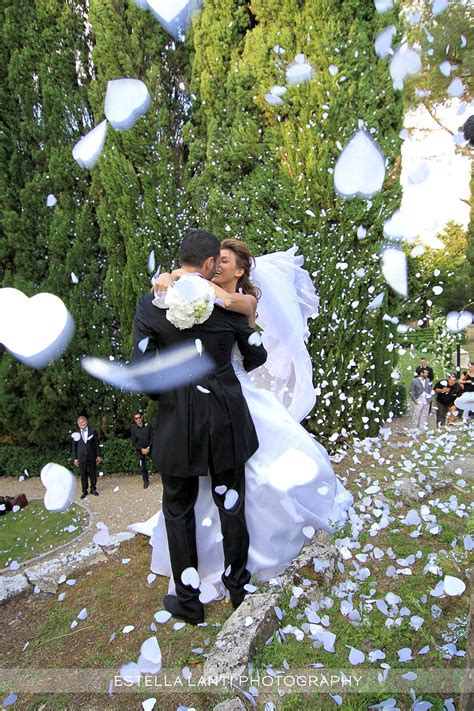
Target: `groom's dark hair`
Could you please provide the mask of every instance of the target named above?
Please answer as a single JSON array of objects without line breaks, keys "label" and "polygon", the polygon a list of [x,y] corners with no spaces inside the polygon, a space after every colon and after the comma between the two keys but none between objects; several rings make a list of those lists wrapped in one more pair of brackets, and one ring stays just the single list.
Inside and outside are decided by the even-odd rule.
[{"label": "groom's dark hair", "polygon": [[188,232],[183,239],[180,245],[179,254],[181,264],[196,267],[200,267],[208,257],[217,257],[220,253],[220,240],[212,233],[197,229],[193,229]]}]

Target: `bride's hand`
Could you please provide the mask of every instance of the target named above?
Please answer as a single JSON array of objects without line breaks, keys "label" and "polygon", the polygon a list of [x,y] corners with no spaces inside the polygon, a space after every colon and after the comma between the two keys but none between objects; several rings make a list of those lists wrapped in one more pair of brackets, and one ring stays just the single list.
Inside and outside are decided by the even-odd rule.
[{"label": "bride's hand", "polygon": [[184,272],[182,269],[177,269],[170,273],[164,272],[159,275],[154,284],[153,288],[155,293],[162,293],[167,291],[170,286],[182,276]]},{"label": "bride's hand", "polygon": [[155,293],[159,293],[166,292],[173,282],[172,275],[166,272],[164,272],[159,275],[159,277],[155,280],[153,288]]}]

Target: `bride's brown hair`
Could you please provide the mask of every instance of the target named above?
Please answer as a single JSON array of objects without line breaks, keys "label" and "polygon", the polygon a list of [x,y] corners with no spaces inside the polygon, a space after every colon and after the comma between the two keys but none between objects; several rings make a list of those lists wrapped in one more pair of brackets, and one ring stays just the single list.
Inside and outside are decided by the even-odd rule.
[{"label": "bride's brown hair", "polygon": [[255,263],[255,259],[247,243],[231,238],[226,238],[221,243],[221,249],[226,249],[231,251],[235,257],[237,268],[244,270],[244,274],[239,279],[237,283],[237,289],[242,291],[242,293],[252,295],[258,300],[260,297],[260,291],[252,282],[250,278],[250,272]]}]

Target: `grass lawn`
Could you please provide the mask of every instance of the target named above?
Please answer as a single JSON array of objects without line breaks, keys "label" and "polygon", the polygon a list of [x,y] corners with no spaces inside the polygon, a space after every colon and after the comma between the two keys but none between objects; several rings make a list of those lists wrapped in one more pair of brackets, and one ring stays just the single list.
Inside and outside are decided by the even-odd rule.
[{"label": "grass lawn", "polygon": [[7,567],[12,561],[23,562],[57,547],[80,535],[88,523],[88,516],[84,509],[73,503],[65,513],[54,513],[46,510],[43,503],[40,499],[31,501],[25,508],[14,513],[10,511],[0,518],[0,568]]},{"label": "grass lawn", "polygon": [[[363,674],[364,670],[384,673],[384,664],[390,666],[388,680],[397,672],[413,674],[435,669],[436,692],[431,687],[416,696],[432,704],[433,711],[442,711],[444,700],[452,697],[458,709],[458,696],[440,684],[436,672],[456,673],[464,667],[469,609],[469,586],[474,554],[464,546],[464,536],[474,533],[473,480],[443,472],[444,461],[469,453],[468,432],[421,436],[416,443],[404,434],[354,447],[335,468],[354,495],[353,519],[334,534],[350,551],[351,557],[339,560],[340,567],[316,603],[296,599],[292,589],[280,590],[281,619],[279,633],[256,651],[252,661],[261,676],[295,670],[341,670]],[[175,619],[157,625],[153,615],[162,608],[162,596],[167,592],[167,580],[160,577],[148,584],[150,553],[149,539],[139,536],[123,544],[109,562],[77,572],[75,586],[61,585],[58,591],[67,593],[64,599],[45,594],[14,598],[1,609],[4,617],[12,626],[0,628],[3,667],[26,669],[81,668],[86,676],[96,669],[110,670],[111,680],[123,664],[137,661],[143,641],[156,634],[162,654],[163,668],[181,670],[188,666],[196,679],[224,621],[233,610],[221,600],[206,606],[206,626],[174,628]],[[117,688],[111,696],[107,692],[108,681],[101,693],[76,693],[60,690],[30,694],[20,690],[14,708],[23,711],[59,709],[76,711],[140,709],[143,700],[155,696],[158,711],[175,711],[180,706],[209,711],[227,694],[185,689],[170,692],[133,687],[128,694]],[[416,709],[410,690],[417,682],[406,679],[402,688],[352,693],[347,690],[314,694],[286,693],[280,696],[261,687],[255,702],[257,711],[334,711],[365,711],[371,705],[393,696],[400,711]],[[435,597],[430,593],[447,573],[464,581],[467,587],[463,595]],[[392,486],[402,478],[417,481],[425,493],[423,500],[407,503]],[[317,624],[335,635],[334,652],[326,651],[314,636]],[[406,525],[402,521],[410,509],[415,509],[423,516],[420,526]],[[351,666],[348,645],[366,655],[362,664]],[[402,648],[410,648],[412,659],[401,663],[398,653]],[[87,618],[70,627],[83,607],[87,609]],[[408,574],[386,575],[389,567],[412,571]],[[389,518],[389,526],[373,527],[382,517],[379,511]],[[14,689],[0,683],[0,700]],[[373,660],[374,650],[380,650],[385,657]],[[249,711],[253,705],[236,691]],[[379,487],[380,493],[366,494],[368,488]],[[377,604],[382,599],[388,602],[384,612]],[[122,631],[127,624],[135,627],[128,635]],[[447,483],[435,489],[441,477]]]},{"label": "grass lawn", "polygon": [[[271,642],[257,650],[254,662],[256,668],[282,674],[287,669],[307,669],[314,665],[321,670],[345,670],[346,674],[377,670],[383,672],[382,664],[389,665],[390,672],[415,673],[431,670],[447,673],[464,669],[469,613],[470,576],[474,560],[473,552],[465,549],[464,536],[474,533],[473,480],[464,481],[460,475],[447,475],[442,468],[447,456],[455,458],[473,451],[468,432],[438,435],[422,436],[416,445],[405,436],[398,437],[398,449],[374,448],[365,453],[357,451],[350,466],[350,456],[337,467],[341,475],[345,474],[355,498],[354,508],[359,517],[335,534],[350,548],[350,558],[343,561],[329,589],[316,602],[298,601],[289,590],[282,590],[278,604],[283,613],[280,629]],[[408,694],[417,677],[401,681],[405,694],[381,686],[377,693],[350,693],[341,690],[310,695],[293,693],[282,698],[280,707],[283,711],[339,708],[349,711],[361,711],[388,698],[395,698],[399,709],[411,709],[415,699]],[[419,501],[408,502],[387,486],[402,478],[414,480],[428,487],[440,477],[448,484]],[[437,583],[447,575],[457,577],[467,585],[463,595],[436,597],[431,594]],[[456,698],[456,693],[443,693],[441,681],[435,693],[429,691],[416,695],[440,711],[446,698]],[[318,627],[335,634],[334,651],[326,651],[314,635]],[[405,526],[402,521],[410,509],[420,511],[423,506],[421,526]],[[387,527],[374,527],[374,521],[381,520],[383,506],[389,506],[392,519]],[[361,664],[353,665],[349,660],[350,646],[364,654]],[[398,652],[404,648],[411,649],[409,660],[401,662]],[[380,494],[369,497],[364,490],[369,487],[380,486]],[[370,656],[376,649],[384,654],[377,660]],[[405,572],[387,575],[390,567]],[[377,508],[381,514],[372,515]]]},{"label": "grass lawn", "polygon": [[[167,591],[168,580],[160,576],[151,584],[147,583],[151,551],[147,537],[138,536],[120,545],[119,551],[107,564],[93,566],[88,570],[77,571],[75,586],[60,585],[58,592],[67,593],[62,603],[53,595],[33,595],[11,599],[2,610],[5,620],[14,621],[15,636],[9,627],[0,628],[0,646],[2,650],[2,666],[8,668],[68,669],[83,668],[85,679],[93,669],[111,669],[102,694],[77,694],[64,692],[27,694],[17,690],[18,700],[12,708],[19,711],[46,711],[63,709],[69,711],[89,711],[93,710],[128,711],[141,708],[141,701],[153,696],[157,698],[156,711],[176,711],[179,705],[193,707],[198,711],[209,711],[226,695],[221,692],[195,695],[183,688],[160,694],[154,689],[129,689],[130,694],[116,688],[112,696],[107,693],[108,683],[125,663],[137,660],[142,642],[156,634],[163,655],[163,667],[180,671],[187,666],[196,675],[210,650],[223,623],[233,611],[231,605],[219,600],[206,607],[206,626],[186,626],[174,631],[175,618],[163,624],[154,623],[154,613],[163,609],[162,598]],[[71,630],[71,624],[84,607],[88,617]],[[13,690],[0,682],[0,703]],[[135,627],[129,634],[122,632],[126,624]],[[129,564],[121,564],[122,558],[130,558]],[[156,625],[157,631],[151,631],[150,625]]]}]

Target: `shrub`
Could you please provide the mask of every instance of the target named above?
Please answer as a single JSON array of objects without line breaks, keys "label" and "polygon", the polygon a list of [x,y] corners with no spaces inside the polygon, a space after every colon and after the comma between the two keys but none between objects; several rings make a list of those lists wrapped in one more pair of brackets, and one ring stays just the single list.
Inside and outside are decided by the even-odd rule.
[{"label": "shrub", "polygon": [[[25,447],[7,444],[0,444],[0,476],[22,476],[25,467],[28,471],[29,476],[39,476],[43,466],[49,462],[55,462],[65,466],[75,473],[70,449],[60,449],[40,450],[34,447]],[[101,454],[103,460],[98,469],[106,474],[128,473],[137,472],[137,463],[134,449],[130,441],[113,439],[104,442],[101,448]]]}]

